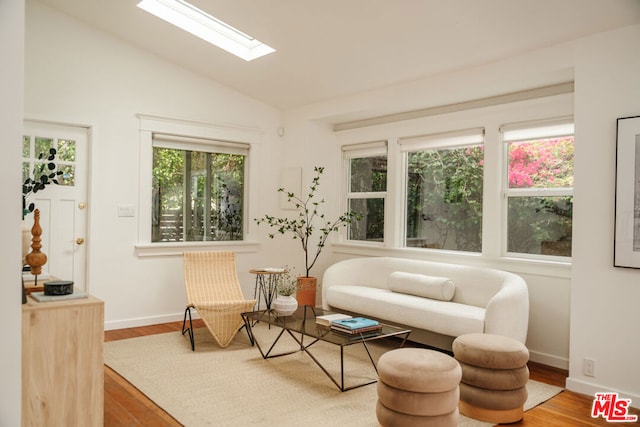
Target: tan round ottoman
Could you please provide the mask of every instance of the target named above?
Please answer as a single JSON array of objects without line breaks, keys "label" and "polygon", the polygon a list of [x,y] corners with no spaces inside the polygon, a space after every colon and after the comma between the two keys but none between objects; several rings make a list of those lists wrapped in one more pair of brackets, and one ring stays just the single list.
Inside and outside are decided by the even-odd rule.
[{"label": "tan round ottoman", "polygon": [[458,362],[452,357],[438,351],[413,348],[401,348],[384,353],[380,358],[377,365],[379,380],[377,384],[378,399],[376,413],[378,421],[383,427],[434,426],[457,426],[458,418],[459,384],[461,377],[461,369]]},{"label": "tan round ottoman", "polygon": [[529,378],[527,363],[529,359],[529,352],[525,345],[518,341],[507,337],[489,334],[476,333],[463,335],[455,339],[452,346],[455,359],[459,362],[462,370],[462,377],[460,387],[460,398],[459,409],[462,414],[472,418],[484,421],[498,423],[512,423],[523,419],[523,406],[527,398],[527,390],[526,385]]}]

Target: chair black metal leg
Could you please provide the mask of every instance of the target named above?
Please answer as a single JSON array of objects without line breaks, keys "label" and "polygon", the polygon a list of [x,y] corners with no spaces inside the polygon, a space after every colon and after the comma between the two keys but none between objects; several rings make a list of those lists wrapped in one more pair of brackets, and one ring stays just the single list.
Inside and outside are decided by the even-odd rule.
[{"label": "chair black metal leg", "polygon": [[[188,333],[191,345],[192,351],[195,351],[195,346],[193,333],[193,329],[191,313],[190,309],[191,307],[187,306],[189,307],[186,307],[183,321],[182,332],[182,336],[186,333]],[[187,312],[188,313],[189,321],[189,326],[186,330],[185,328],[187,316]]]},{"label": "chair black metal leg", "polygon": [[254,337],[251,329],[251,325],[249,320],[243,316],[242,316],[244,323],[239,329],[239,331],[243,329],[244,328],[245,329],[251,344],[251,346],[254,346],[255,342],[255,338]]}]

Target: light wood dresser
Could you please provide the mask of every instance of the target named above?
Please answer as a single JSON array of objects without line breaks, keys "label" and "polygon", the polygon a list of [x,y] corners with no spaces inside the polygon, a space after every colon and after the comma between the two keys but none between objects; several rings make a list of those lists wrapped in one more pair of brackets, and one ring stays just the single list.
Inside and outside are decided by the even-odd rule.
[{"label": "light wood dresser", "polygon": [[103,355],[104,329],[104,302],[92,296],[77,299],[47,302],[37,302],[30,295],[22,309],[22,426],[102,426],[104,414],[104,378]]}]

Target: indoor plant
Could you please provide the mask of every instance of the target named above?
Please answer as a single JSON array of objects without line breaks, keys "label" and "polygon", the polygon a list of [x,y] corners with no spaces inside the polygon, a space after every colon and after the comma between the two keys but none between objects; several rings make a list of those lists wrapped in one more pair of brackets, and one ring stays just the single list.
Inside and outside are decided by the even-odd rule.
[{"label": "indoor plant", "polygon": [[[287,191],[283,188],[279,188],[278,192],[286,193],[288,202],[294,205],[298,212],[297,218],[279,218],[269,215],[265,215],[261,218],[254,219],[258,225],[264,223],[277,230],[281,234],[291,233],[293,239],[299,240],[304,254],[305,276],[298,277],[296,297],[300,304],[315,305],[315,296],[318,278],[310,276],[310,272],[322,251],[331,232],[336,231],[342,226],[346,226],[354,220],[359,220],[362,216],[352,211],[345,212],[333,221],[326,219],[325,214],[320,212],[321,206],[325,203],[324,199],[317,200],[317,194],[320,178],[324,171],[324,167],[315,166],[314,169],[315,175],[309,188],[309,192],[304,199],[292,192]],[[317,239],[313,241],[314,233],[318,233]],[[269,237],[274,238],[275,233],[270,233]]]},{"label": "indoor plant", "polygon": [[293,314],[298,307],[298,303],[294,295],[296,293],[297,285],[297,279],[291,275],[291,272],[288,268],[284,273],[278,276],[276,284],[276,288],[277,296],[273,302],[273,306],[277,313],[282,316],[287,316]]},{"label": "indoor plant", "polygon": [[44,157],[44,153],[40,153],[38,157],[39,161],[34,168],[32,177],[27,177],[22,186],[22,216],[24,220],[26,215],[34,211],[35,205],[32,201],[28,203],[29,196],[45,189],[47,185],[54,184],[58,184],[57,176],[62,175],[62,171],[56,169],[57,167],[54,161],[57,153],[56,148],[50,148],[46,161],[42,161]]}]

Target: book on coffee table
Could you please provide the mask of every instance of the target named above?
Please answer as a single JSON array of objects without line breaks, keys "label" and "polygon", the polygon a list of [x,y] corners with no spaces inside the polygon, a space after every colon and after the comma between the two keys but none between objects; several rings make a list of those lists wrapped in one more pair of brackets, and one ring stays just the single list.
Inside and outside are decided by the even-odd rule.
[{"label": "book on coffee table", "polygon": [[366,328],[379,325],[379,322],[375,320],[362,317],[354,317],[356,318],[341,319],[332,321],[332,325],[343,329],[350,330],[354,330],[359,329]]},{"label": "book on coffee table", "polygon": [[352,335],[356,335],[366,333],[374,333],[382,329],[382,326],[375,320],[359,317],[358,318],[344,319],[332,322],[331,329]]},{"label": "book on coffee table", "polygon": [[368,336],[371,335],[376,335],[378,331],[382,330],[382,325],[378,325],[366,327],[355,329],[347,329],[331,324],[331,330],[335,331],[349,335],[355,336],[359,336],[364,334]]},{"label": "book on coffee table", "polygon": [[339,320],[350,319],[352,316],[344,314],[338,313],[333,313],[335,314],[330,314],[318,316],[316,318],[316,324],[324,326],[330,326],[333,321]]}]

